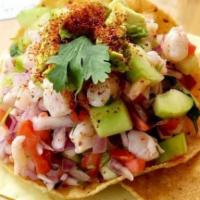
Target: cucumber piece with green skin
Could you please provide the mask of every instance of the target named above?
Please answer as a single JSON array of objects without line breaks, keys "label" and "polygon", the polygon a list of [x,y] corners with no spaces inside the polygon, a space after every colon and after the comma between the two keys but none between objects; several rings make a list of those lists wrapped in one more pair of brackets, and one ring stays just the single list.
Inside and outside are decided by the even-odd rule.
[{"label": "cucumber piece with green skin", "polygon": [[167,92],[156,96],[153,107],[155,115],[161,118],[165,119],[170,118],[174,118],[183,116],[192,108],[193,104],[193,99],[187,95],[180,91],[175,89],[172,89]]},{"label": "cucumber piece with green skin", "polygon": [[185,59],[182,61],[176,64],[176,68],[184,74],[186,75],[190,75],[200,70],[199,60],[197,56],[195,55],[191,56],[190,56]]},{"label": "cucumber piece with green skin", "polygon": [[117,177],[117,174],[115,173],[109,168],[108,163],[106,164],[101,168],[100,167],[100,172],[103,177],[104,180],[109,180],[113,179]]},{"label": "cucumber piece with green skin", "polygon": [[102,155],[100,163],[100,168],[104,166],[109,160],[110,159],[110,155],[106,152]]},{"label": "cucumber piece with green skin", "polygon": [[128,49],[130,53],[129,64],[128,64],[130,67],[131,68],[129,72],[127,72],[127,78],[133,82],[137,81],[141,79],[149,80],[151,82],[151,86],[160,82],[164,79],[163,75],[158,72],[150,63],[148,60],[146,53],[140,46],[129,44],[129,49]]},{"label": "cucumber piece with green skin", "polygon": [[160,146],[165,152],[162,154],[160,156],[157,160],[157,163],[160,163],[168,161],[173,159],[179,156],[181,156],[187,153],[187,143],[186,138],[184,133],[182,133],[180,134],[175,136],[164,141],[159,144]]},{"label": "cucumber piece with green skin", "polygon": [[90,109],[90,116],[94,127],[97,133],[100,137],[106,137],[124,132],[132,129],[133,127],[132,122],[127,109],[123,102],[120,100],[116,100],[110,104],[102,107],[94,107]]}]

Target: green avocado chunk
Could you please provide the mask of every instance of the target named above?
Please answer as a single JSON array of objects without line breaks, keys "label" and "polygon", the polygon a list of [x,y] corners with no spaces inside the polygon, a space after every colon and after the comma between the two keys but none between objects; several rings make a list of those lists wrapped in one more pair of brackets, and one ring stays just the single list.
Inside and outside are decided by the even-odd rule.
[{"label": "green avocado chunk", "polygon": [[117,100],[112,103],[108,105],[102,106],[104,107],[94,107],[90,109],[90,116],[94,127],[97,133],[100,137],[106,137],[124,132],[132,129],[133,125],[127,109],[123,102],[121,100]]},{"label": "green avocado chunk", "polygon": [[167,92],[156,96],[155,101],[153,106],[156,117],[157,116],[164,119],[167,118],[174,118],[183,116],[192,108],[193,104],[193,99],[191,98],[187,95],[180,91],[175,89],[172,89]]},{"label": "green avocado chunk", "polygon": [[160,82],[164,79],[163,75],[158,72],[150,63],[147,58],[146,53],[140,46],[129,44],[129,48],[128,49],[130,55],[129,61],[129,65],[131,69],[127,74],[128,79],[134,82],[139,80],[142,79],[148,80],[150,81],[152,85],[156,84]]},{"label": "green avocado chunk", "polygon": [[189,75],[199,71],[200,69],[199,60],[197,56],[195,55],[191,56],[190,56],[185,59],[182,61],[176,64],[176,68],[184,74],[187,75]]},{"label": "green avocado chunk", "polygon": [[145,36],[147,35],[145,19],[143,15],[134,11],[134,10],[129,8],[124,0],[114,0],[109,4],[109,8],[111,9],[111,12],[106,21],[107,26],[108,25],[112,25],[117,24],[120,22],[125,28],[127,32],[127,34],[134,37],[135,36]]},{"label": "green avocado chunk", "polygon": [[17,56],[13,58],[14,65],[15,67],[15,71],[19,73],[24,72],[25,71],[24,62],[24,56],[22,55],[18,56]]},{"label": "green avocado chunk", "polygon": [[50,9],[49,8],[41,7],[35,7],[37,8],[27,9],[29,10],[24,10],[18,14],[17,19],[19,22],[21,26],[25,28],[30,26],[34,23],[44,14],[48,12],[49,12]]},{"label": "green avocado chunk", "polygon": [[161,154],[157,161],[159,163],[165,162],[173,159],[179,156],[181,156],[187,153],[187,143],[186,138],[184,133],[182,133],[180,134],[175,136],[164,141],[159,144],[160,146],[165,152]]}]

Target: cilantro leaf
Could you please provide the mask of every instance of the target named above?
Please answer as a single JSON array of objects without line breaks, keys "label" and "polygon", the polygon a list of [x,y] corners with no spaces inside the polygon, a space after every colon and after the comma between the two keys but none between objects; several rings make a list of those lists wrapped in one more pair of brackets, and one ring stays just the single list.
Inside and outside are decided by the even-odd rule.
[{"label": "cilantro leaf", "polygon": [[84,59],[83,64],[85,66],[83,69],[85,80],[88,80],[91,76],[93,83],[97,84],[99,82],[97,81],[103,82],[109,76],[106,74],[111,72],[111,70],[109,60],[109,58],[108,47],[104,45],[93,45],[92,47],[88,49],[86,57],[86,59]]},{"label": "cilantro leaf", "polygon": [[90,40],[86,37],[82,36],[65,45],[62,45],[57,55],[53,56],[48,60],[47,64],[54,64],[54,66],[47,75],[47,78],[53,83],[55,91],[61,91],[69,87],[73,86],[78,92],[81,90],[84,80],[87,80],[91,78],[94,83],[100,82],[104,82],[111,70],[110,66],[109,59],[108,47],[104,45],[96,45],[92,44]]}]

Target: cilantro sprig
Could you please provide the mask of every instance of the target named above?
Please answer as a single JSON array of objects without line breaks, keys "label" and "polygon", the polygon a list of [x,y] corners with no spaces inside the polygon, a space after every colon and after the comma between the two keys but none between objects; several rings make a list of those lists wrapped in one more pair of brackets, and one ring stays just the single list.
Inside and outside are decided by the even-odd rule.
[{"label": "cilantro sprig", "polygon": [[53,56],[48,60],[47,64],[54,64],[53,68],[48,72],[47,77],[53,84],[55,90],[58,92],[65,90],[66,88],[73,87],[78,93],[81,89],[84,82],[85,81],[91,78],[94,84],[105,81],[111,71],[111,67],[109,61],[109,54],[107,45],[100,44],[94,45],[87,37],[83,36],[78,38],[67,44],[62,45],[57,55]]}]

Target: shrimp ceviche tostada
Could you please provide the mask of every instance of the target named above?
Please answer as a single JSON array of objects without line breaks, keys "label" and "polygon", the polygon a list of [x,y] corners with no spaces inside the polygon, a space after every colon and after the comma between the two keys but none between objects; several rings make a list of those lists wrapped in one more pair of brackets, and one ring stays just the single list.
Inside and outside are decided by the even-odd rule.
[{"label": "shrimp ceviche tostada", "polygon": [[0,81],[0,154],[1,164],[9,173],[17,175],[19,179],[26,182],[28,187],[34,187],[38,190],[58,199],[82,198],[94,194],[110,185],[126,179],[133,181],[135,176],[161,168],[168,168],[187,161],[200,151],[200,141],[198,134],[199,101],[200,99],[198,75],[200,71],[198,60],[195,54],[196,45],[190,42],[182,27],[177,26],[171,18],[146,0],[134,1],[127,0],[99,1],[61,1],[45,0],[38,7],[24,11],[17,16],[22,28],[13,40],[9,54],[2,54]]}]

